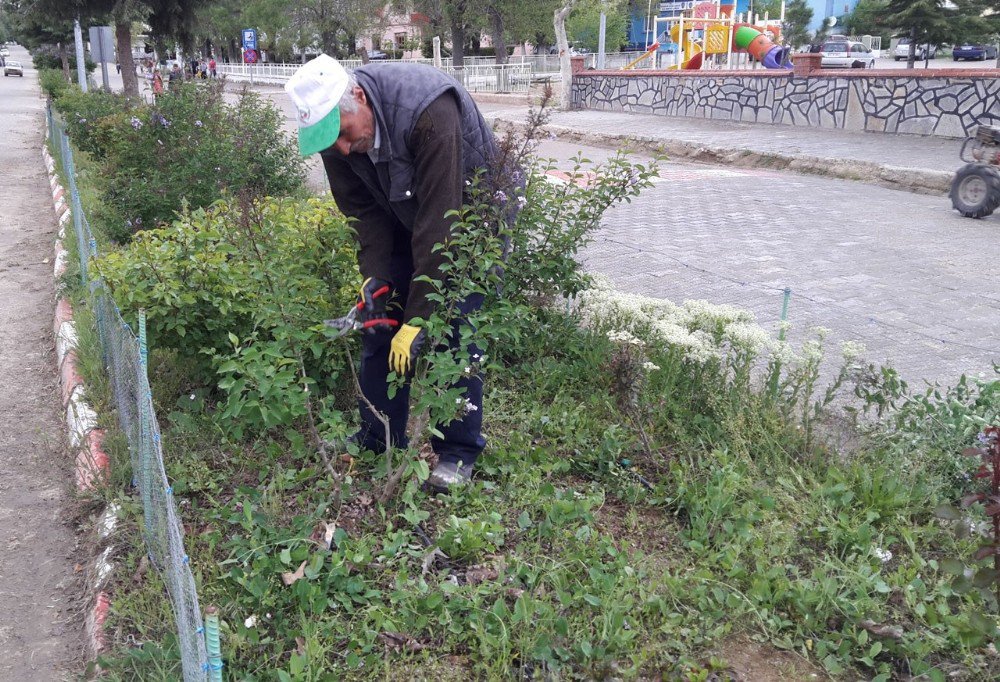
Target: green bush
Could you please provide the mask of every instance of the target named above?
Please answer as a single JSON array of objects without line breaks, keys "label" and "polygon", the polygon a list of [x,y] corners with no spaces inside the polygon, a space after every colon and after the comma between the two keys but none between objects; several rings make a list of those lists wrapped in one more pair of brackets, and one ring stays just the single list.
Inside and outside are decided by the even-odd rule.
[{"label": "green bush", "polygon": [[59,106],[77,146],[93,154],[103,164],[101,201],[94,215],[109,238],[126,243],[135,232],[168,223],[182,207],[203,208],[226,195],[247,192],[257,197],[290,195],[301,188],[304,177],[304,164],[294,144],[281,131],[281,113],[254,93],[244,93],[235,105],[226,105],[218,84],[186,83],[161,96],[154,105],[130,101],[118,95],[96,92],[63,97]]},{"label": "green bush", "polygon": [[42,90],[46,95],[54,100],[57,100],[72,88],[61,70],[44,68],[39,70],[39,83]]},{"label": "green bush", "polygon": [[224,414],[236,434],[293,422],[303,414],[305,390],[319,387],[326,394],[337,379],[335,349],[325,341],[322,320],[339,316],[350,307],[358,279],[352,233],[330,200],[268,200],[257,204],[220,202],[209,208],[186,212],[172,226],[142,231],[126,248],[108,253],[96,261],[96,270],[105,280],[126,319],[135,320],[140,309],[145,310],[150,348],[174,350],[194,382],[202,386],[221,387]]},{"label": "green bush", "polygon": [[91,154],[99,161],[104,159],[107,155],[109,141],[108,118],[121,112],[127,112],[134,105],[123,95],[102,90],[95,90],[84,93],[77,86],[68,86],[54,103],[55,109],[62,115],[68,134],[78,148]]},{"label": "green bush", "polygon": [[[40,69],[62,70],[62,61],[56,49],[52,46],[44,46],[32,51],[32,60],[35,68]],[[71,50],[68,55],[69,66],[71,73],[76,74],[77,63],[75,53]],[[85,58],[85,69],[88,74],[95,72],[97,64],[90,60]]]}]

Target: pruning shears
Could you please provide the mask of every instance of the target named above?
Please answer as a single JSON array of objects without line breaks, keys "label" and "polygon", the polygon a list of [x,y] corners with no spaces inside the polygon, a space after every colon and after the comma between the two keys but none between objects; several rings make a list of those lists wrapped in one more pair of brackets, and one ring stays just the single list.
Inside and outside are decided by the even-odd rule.
[{"label": "pruning shears", "polygon": [[[362,299],[345,315],[338,318],[323,321],[326,326],[336,330],[332,338],[339,338],[355,331],[361,331],[381,325],[387,325],[394,328],[400,324],[397,320],[387,317],[375,318],[363,321],[359,319],[359,314],[365,309],[365,303]],[[391,291],[388,285],[380,288],[371,295],[373,300],[386,295]]]}]

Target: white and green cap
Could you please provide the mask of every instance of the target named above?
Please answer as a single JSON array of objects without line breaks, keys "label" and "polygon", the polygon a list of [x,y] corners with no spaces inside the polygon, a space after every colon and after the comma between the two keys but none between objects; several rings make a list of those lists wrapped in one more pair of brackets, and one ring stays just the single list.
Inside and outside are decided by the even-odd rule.
[{"label": "white and green cap", "polygon": [[298,110],[298,136],[300,155],[307,156],[322,151],[335,143],[339,135],[340,125],[340,112],[339,103],[347,88],[349,75],[337,60],[325,54],[321,54],[295,71],[284,87]]}]

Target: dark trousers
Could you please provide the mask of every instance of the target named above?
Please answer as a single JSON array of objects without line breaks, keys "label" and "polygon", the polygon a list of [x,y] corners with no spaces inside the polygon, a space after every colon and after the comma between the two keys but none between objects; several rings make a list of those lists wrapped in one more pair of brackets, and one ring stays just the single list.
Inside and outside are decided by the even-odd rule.
[{"label": "dark trousers", "polygon": [[[399,387],[392,398],[388,398],[388,361],[394,330],[363,334],[359,380],[363,393],[376,409],[389,418],[391,444],[404,449],[408,444],[406,429],[409,412],[409,384]],[[475,409],[450,423],[436,425],[444,438],[431,437],[431,445],[440,460],[473,464],[486,444],[482,432],[482,406],[483,386],[481,377],[471,376],[460,379],[455,385],[463,390],[464,397]],[[412,255],[407,243],[393,253],[390,271],[394,289],[392,300],[399,304],[390,310],[390,316],[402,322],[402,309],[407,299],[413,271]],[[358,402],[362,425],[359,443],[362,447],[377,451],[384,449],[385,428],[360,398]],[[484,301],[482,295],[476,295],[463,302],[459,307],[460,315],[448,340],[450,348],[458,348],[459,328],[465,315],[479,309]],[[471,343],[468,348],[469,355],[481,355],[481,350]],[[471,366],[472,358],[466,358],[466,362]]]}]

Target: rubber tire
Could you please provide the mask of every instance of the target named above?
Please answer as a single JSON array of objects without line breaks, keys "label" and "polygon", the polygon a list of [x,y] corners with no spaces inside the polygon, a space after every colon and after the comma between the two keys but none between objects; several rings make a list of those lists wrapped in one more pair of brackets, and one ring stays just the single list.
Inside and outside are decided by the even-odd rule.
[{"label": "rubber tire", "polygon": [[[985,164],[967,164],[957,172],[953,181],[949,195],[951,199],[953,208],[965,217],[978,219],[991,215],[1000,205],[1000,171],[995,167]],[[987,192],[982,202],[977,205],[965,204],[959,196],[959,186],[963,181],[972,176],[978,176],[987,184]]]},{"label": "rubber tire", "polygon": [[894,57],[894,61],[898,62],[901,61],[902,58],[898,57]]}]

